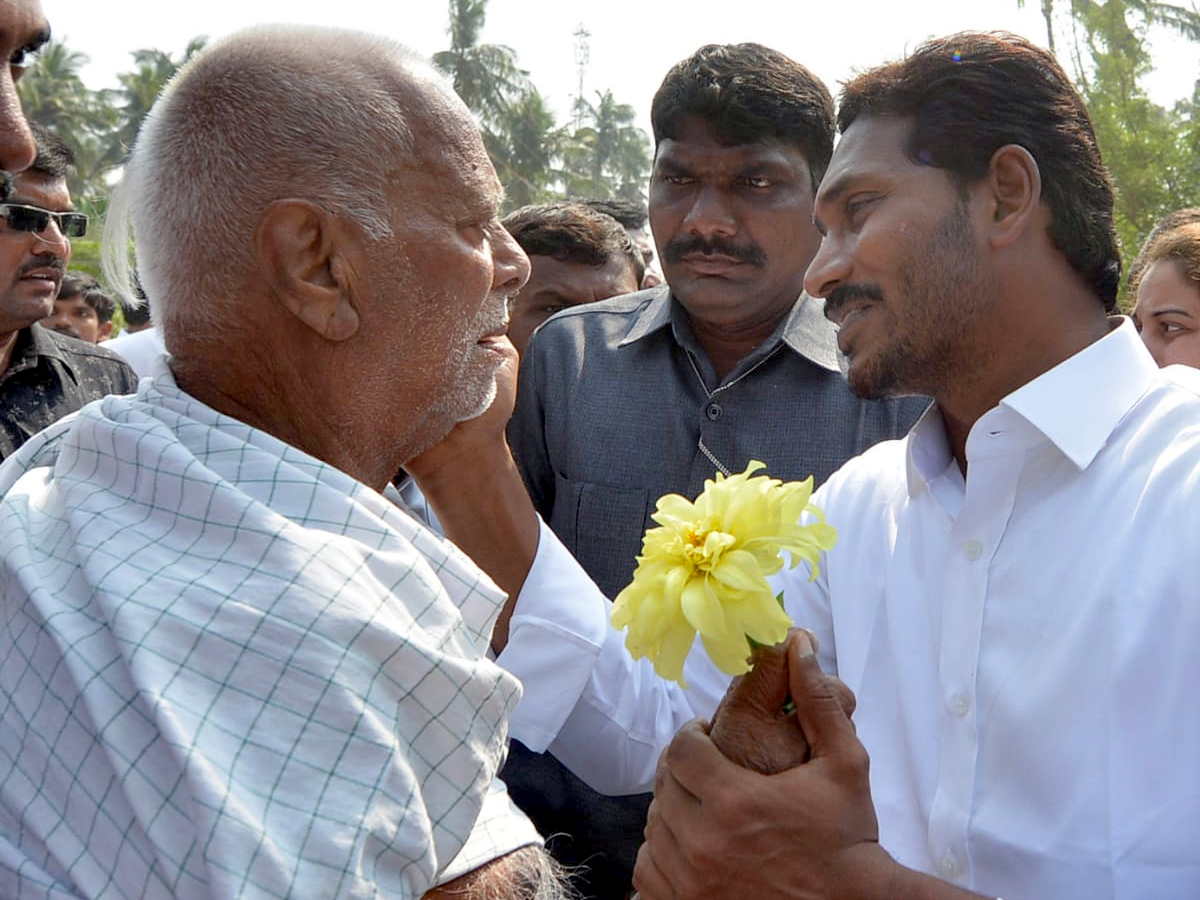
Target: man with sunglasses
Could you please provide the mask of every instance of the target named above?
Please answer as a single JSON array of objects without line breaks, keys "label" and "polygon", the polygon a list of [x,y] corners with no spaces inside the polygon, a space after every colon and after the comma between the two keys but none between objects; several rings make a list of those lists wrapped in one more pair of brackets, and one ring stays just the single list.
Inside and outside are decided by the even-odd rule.
[{"label": "man with sunglasses", "polygon": [[66,180],[74,163],[69,148],[42,126],[31,122],[38,153],[31,168],[10,177],[0,207],[0,459],[7,457],[38,431],[88,403],[105,395],[131,393],[136,387],[136,375],[123,359],[104,349],[50,330],[37,323],[54,312],[54,303],[71,256],[70,238],[86,234],[87,217],[73,211]]}]

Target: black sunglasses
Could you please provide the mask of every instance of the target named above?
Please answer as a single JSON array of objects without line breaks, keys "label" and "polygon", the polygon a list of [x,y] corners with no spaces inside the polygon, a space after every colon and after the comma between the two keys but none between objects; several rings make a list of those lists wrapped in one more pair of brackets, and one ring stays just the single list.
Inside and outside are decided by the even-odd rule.
[{"label": "black sunglasses", "polygon": [[0,218],[3,218],[9,228],[15,231],[35,233],[42,233],[53,219],[62,234],[69,238],[76,238],[85,236],[88,224],[88,218],[85,214],[69,212],[54,212],[32,206],[12,203],[0,203]]}]

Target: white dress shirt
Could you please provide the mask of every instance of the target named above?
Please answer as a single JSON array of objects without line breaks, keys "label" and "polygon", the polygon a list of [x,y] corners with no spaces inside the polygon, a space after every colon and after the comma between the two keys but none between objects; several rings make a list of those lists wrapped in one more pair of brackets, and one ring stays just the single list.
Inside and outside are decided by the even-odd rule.
[{"label": "white dress shirt", "polygon": [[1200,544],[1200,370],[1158,370],[1128,320],[1109,335],[1013,393],[977,421],[968,436],[965,480],[949,451],[939,412],[932,409],[905,440],[879,445],[846,465],[814,497],[840,535],[813,584],[801,570],[777,578],[796,623],[812,628],[821,640],[821,663],[856,691],[858,734],[871,756],[871,784],[884,846],[904,864],[972,889],[1011,899],[1200,898],[1200,717],[1191,703],[1200,679],[1200,589],[1196,566]]}]

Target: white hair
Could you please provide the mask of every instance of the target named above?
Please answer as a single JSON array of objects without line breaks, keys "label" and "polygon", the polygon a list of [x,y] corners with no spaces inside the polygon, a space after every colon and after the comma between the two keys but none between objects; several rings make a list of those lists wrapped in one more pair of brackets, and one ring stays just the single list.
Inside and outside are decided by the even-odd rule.
[{"label": "white hair", "polygon": [[282,198],[302,198],[355,221],[374,239],[390,236],[387,181],[414,149],[401,94],[415,81],[444,83],[424,59],[389,39],[341,29],[275,25],[251,28],[209,45],[186,64],[169,84],[146,119],[110,207],[104,235],[104,270],[111,283],[128,295],[132,280],[129,239],[132,231],[137,274],[169,347],[179,334],[230,326],[236,297],[229,297],[254,263],[254,231],[267,205]]}]

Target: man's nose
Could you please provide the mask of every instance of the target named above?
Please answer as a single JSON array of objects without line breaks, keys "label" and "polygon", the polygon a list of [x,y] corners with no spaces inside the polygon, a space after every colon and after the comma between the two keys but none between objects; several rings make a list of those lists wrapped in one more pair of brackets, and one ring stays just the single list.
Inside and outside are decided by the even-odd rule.
[{"label": "man's nose", "polygon": [[17,173],[29,167],[34,161],[36,154],[36,148],[33,137],[23,113],[11,74],[6,64],[0,76],[0,169],[12,173]]},{"label": "man's nose", "polygon": [[507,294],[513,294],[520,290],[529,279],[531,268],[528,256],[512,236],[501,226],[497,226],[497,233],[493,245],[494,287],[502,290]]},{"label": "man's nose", "polygon": [[826,235],[822,240],[815,255],[811,261],[805,275],[805,290],[811,296],[819,298],[825,297],[847,279],[850,268],[849,257],[841,241]]},{"label": "man's nose", "polygon": [[723,236],[733,236],[737,231],[737,222],[730,210],[723,191],[716,185],[702,185],[695,193],[683,224],[685,232],[707,238],[719,234]]}]

